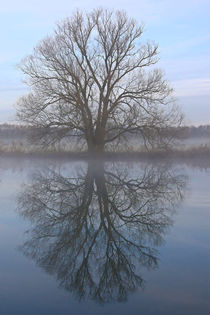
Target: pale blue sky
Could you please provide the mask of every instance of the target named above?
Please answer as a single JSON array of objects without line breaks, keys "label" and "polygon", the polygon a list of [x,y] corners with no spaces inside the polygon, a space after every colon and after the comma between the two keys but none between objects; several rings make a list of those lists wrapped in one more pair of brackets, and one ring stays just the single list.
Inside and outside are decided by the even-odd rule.
[{"label": "pale blue sky", "polygon": [[16,66],[22,58],[30,53],[39,40],[52,33],[56,22],[70,15],[77,8],[89,10],[97,7],[101,7],[126,10],[129,15],[145,25],[144,39],[153,40],[159,44],[160,60],[158,66],[164,70],[166,78],[170,81],[175,90],[175,95],[186,116],[186,123],[191,124],[210,124],[210,0],[111,0],[102,1],[98,0],[70,0],[60,0],[56,2],[49,0],[17,0],[0,1],[0,115],[0,122],[14,119],[15,111],[14,105],[18,97],[28,91],[21,81],[22,77]]}]

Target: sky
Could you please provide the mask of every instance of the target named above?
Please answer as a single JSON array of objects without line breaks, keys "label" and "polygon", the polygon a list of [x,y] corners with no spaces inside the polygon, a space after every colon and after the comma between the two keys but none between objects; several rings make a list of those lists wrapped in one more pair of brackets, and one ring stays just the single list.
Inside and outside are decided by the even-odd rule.
[{"label": "sky", "polygon": [[102,0],[60,0],[55,2],[51,0],[9,0],[5,1],[0,0],[0,122],[11,122],[15,120],[15,105],[19,97],[27,92],[27,88],[22,81],[23,77],[17,66],[23,58],[30,54],[40,40],[53,33],[56,23],[69,16],[78,8],[88,11],[94,8],[100,7],[114,9],[122,9],[139,22],[145,24],[144,40],[150,40],[159,44],[159,52],[160,60],[156,66],[163,70],[166,78],[174,89],[174,95],[177,101],[185,115],[185,124],[190,125],[210,124],[210,0]]}]

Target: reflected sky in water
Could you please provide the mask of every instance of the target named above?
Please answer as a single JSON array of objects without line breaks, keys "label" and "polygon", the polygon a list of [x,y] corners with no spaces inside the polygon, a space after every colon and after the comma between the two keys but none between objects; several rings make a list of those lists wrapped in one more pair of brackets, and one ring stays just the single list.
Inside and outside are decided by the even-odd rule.
[{"label": "reflected sky in water", "polygon": [[64,163],[58,162],[39,161],[39,163],[24,163],[25,167],[13,169],[12,165],[5,170],[0,170],[1,182],[0,196],[2,201],[0,212],[1,219],[0,240],[1,259],[0,264],[1,281],[0,312],[6,314],[158,314],[207,314],[210,308],[209,297],[210,289],[209,278],[210,246],[209,181],[209,172],[178,166],[171,166],[164,162],[155,164],[115,162]]}]

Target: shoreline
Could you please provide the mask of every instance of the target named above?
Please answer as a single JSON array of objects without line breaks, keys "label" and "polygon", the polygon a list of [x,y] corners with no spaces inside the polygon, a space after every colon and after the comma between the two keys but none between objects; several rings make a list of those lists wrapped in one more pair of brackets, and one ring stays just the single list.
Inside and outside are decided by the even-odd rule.
[{"label": "shoreline", "polygon": [[143,160],[147,159],[151,160],[156,159],[168,159],[170,160],[176,158],[186,159],[203,158],[210,158],[210,147],[204,146],[197,147],[186,149],[157,150],[149,151],[118,151],[114,152],[110,151],[100,152],[95,152],[91,153],[87,151],[82,151],[78,152],[74,151],[40,150],[32,150],[28,151],[20,150],[0,150],[0,157],[10,157],[8,156],[25,157],[59,158],[61,157],[68,158],[72,160],[76,159],[83,160],[95,159],[114,160]]}]

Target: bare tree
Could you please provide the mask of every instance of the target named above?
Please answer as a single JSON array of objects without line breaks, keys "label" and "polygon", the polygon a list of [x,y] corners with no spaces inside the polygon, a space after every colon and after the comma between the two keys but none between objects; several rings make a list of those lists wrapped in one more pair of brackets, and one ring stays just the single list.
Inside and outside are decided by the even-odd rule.
[{"label": "bare tree", "polygon": [[179,126],[183,118],[178,109],[174,107],[171,95],[172,90],[164,79],[161,71],[152,66],[158,62],[158,45],[151,43],[142,43],[141,38],[143,31],[143,26],[139,26],[135,20],[129,18],[125,12],[96,9],[89,13],[76,12],[72,17],[66,19],[57,25],[53,35],[41,41],[30,55],[21,62],[20,68],[26,76],[26,83],[31,87],[31,91],[28,95],[21,97],[18,103],[18,117],[23,121],[35,127],[40,132],[38,137],[48,143],[58,141],[64,137],[75,136],[85,141],[89,151],[103,151],[106,145],[114,141],[118,143],[122,138],[132,134],[141,134],[147,146],[164,146],[172,140],[172,134],[168,132],[169,128]]}]

